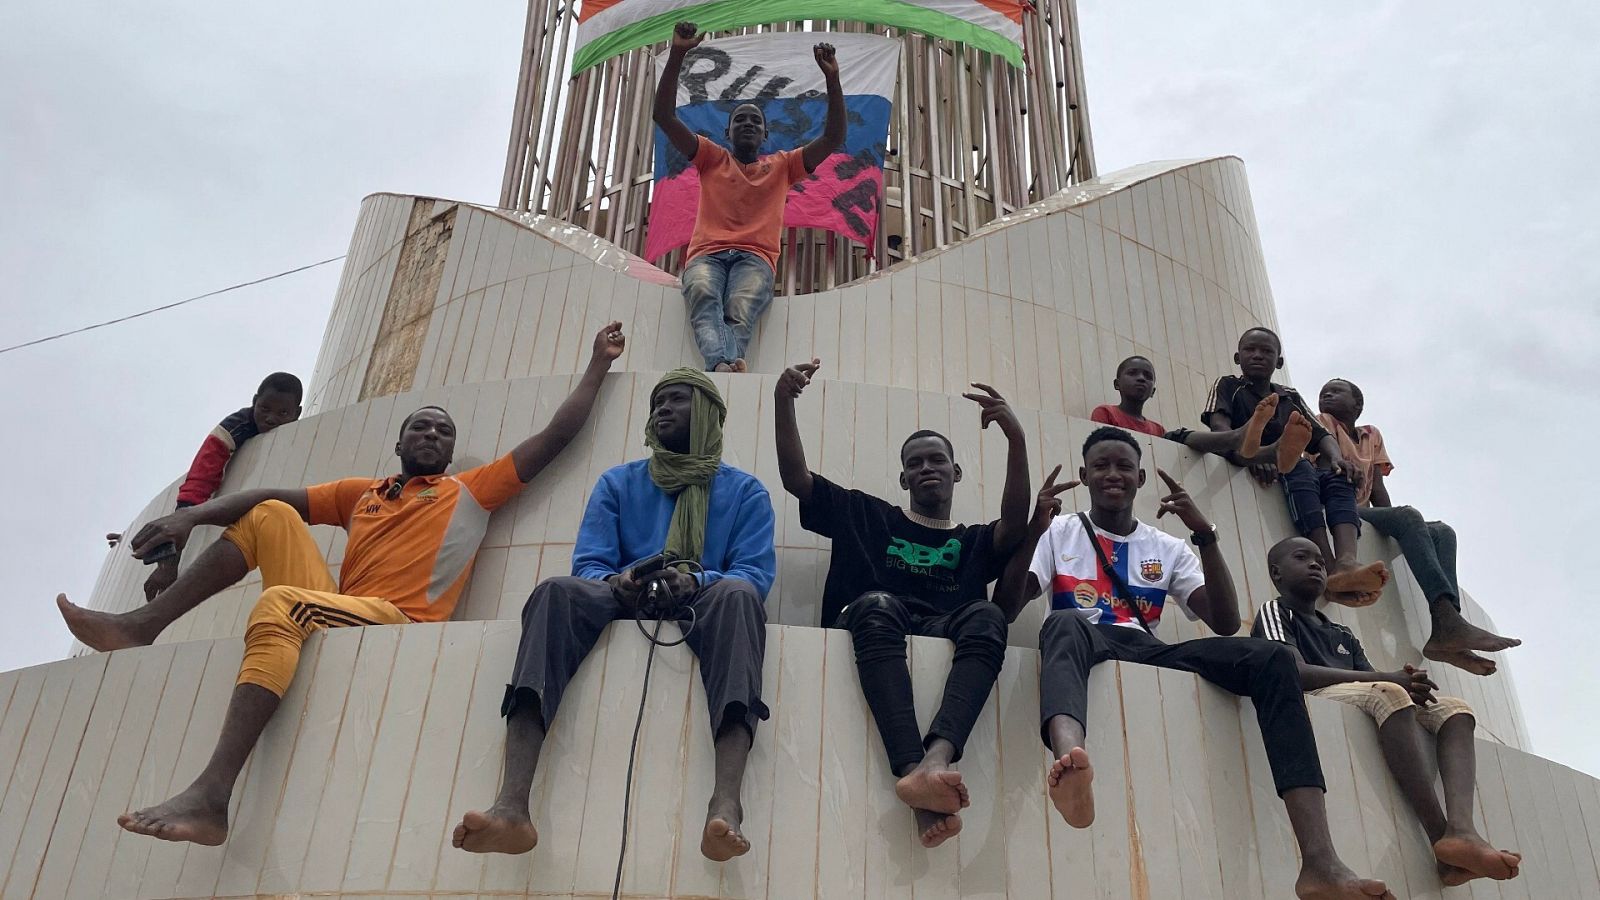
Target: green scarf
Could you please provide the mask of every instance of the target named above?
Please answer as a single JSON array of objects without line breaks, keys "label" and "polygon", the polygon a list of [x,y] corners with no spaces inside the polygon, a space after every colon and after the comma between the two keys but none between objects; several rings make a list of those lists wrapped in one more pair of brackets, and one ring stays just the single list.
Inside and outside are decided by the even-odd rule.
[{"label": "green scarf", "polygon": [[648,465],[650,477],[656,486],[676,500],[666,539],[664,551],[668,557],[700,561],[704,549],[705,527],[708,513],[710,483],[720,465],[722,450],[722,428],[726,415],[726,405],[715,385],[703,372],[689,368],[678,368],[665,374],[651,391],[652,407],[655,395],[663,387],[674,384],[685,384],[692,387],[689,453],[678,453],[668,450],[660,443],[653,426],[653,416],[646,418],[645,443],[653,452]]}]

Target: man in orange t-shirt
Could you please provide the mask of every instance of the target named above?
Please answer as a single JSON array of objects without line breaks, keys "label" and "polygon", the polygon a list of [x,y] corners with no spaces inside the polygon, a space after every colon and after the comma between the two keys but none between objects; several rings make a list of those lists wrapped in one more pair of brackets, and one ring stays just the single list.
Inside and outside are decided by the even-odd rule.
[{"label": "man in orange t-shirt", "polygon": [[[259,568],[263,589],[247,623],[243,661],[218,742],[208,765],[190,787],[164,803],[118,817],[124,830],[168,840],[217,845],[227,839],[229,802],[238,775],[293,678],[304,639],[323,628],[448,620],[465,584],[492,511],[507,502],[563,450],[587,420],[603,378],[625,345],[621,322],[611,322],[596,335],[591,359],[581,381],[543,429],[494,461],[455,475],[447,474],[456,440],[455,423],[444,409],[427,405],[405,417],[395,448],[401,474],[382,479],[352,478],[301,488],[238,491],[148,522],[130,541],[133,554],[141,559],[170,543],[180,548],[197,525],[228,526],[225,532],[149,604],[117,615],[83,609],[58,596],[58,605],[73,635],[93,650],[110,650],[149,644],[173,621]],[[336,584],[306,524],[337,524],[350,536]]]},{"label": "man in orange t-shirt", "polygon": [[678,22],[655,99],[654,120],[677,150],[690,159],[700,175],[699,206],[681,280],[696,341],[708,371],[745,372],[744,356],[754,326],[771,303],[775,270],[780,251],[784,205],[790,187],[807,177],[842,144],[846,135],[845,104],[833,45],[817,43],[813,55],[826,80],[828,109],[822,134],[802,148],[763,156],[759,152],[769,132],[760,106],[740,103],[730,114],[726,135],[731,151],[691,131],[676,115],[677,84],[685,55],[705,39],[693,23]]}]

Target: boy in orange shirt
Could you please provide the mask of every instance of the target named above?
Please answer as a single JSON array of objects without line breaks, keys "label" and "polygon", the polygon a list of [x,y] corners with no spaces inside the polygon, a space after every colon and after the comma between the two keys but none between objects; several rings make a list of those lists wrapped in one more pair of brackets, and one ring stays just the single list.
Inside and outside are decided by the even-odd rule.
[{"label": "boy in orange shirt", "polygon": [[690,130],[677,116],[675,105],[680,71],[686,54],[705,39],[691,22],[678,22],[654,103],[654,120],[675,148],[690,159],[700,175],[699,209],[680,280],[696,340],[708,371],[745,372],[744,354],[755,325],[770,304],[781,239],[784,207],[789,188],[806,178],[843,143],[846,133],[846,112],[834,46],[818,43],[813,53],[827,85],[828,109],[822,135],[802,148],[763,156],[759,152],[767,137],[767,125],[760,107],[746,102],[731,112],[725,136],[732,152]]}]

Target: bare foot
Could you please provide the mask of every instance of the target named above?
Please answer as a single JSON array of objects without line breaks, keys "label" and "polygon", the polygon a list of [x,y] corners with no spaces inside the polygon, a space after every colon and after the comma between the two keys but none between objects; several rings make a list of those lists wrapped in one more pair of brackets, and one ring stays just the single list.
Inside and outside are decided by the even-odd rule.
[{"label": "bare foot", "polygon": [[1086,828],[1093,824],[1095,816],[1094,798],[1092,790],[1093,770],[1087,752],[1082,748],[1072,748],[1068,754],[1053,762],[1047,775],[1048,792],[1053,805],[1069,825],[1076,828]]},{"label": "bare foot", "polygon": [[713,371],[721,373],[731,373],[735,371],[731,363],[723,362],[714,366]]},{"label": "bare foot", "polygon": [[739,832],[740,815],[732,813],[709,815],[702,834],[701,852],[706,858],[716,862],[724,862],[747,853],[751,847],[750,842]]},{"label": "bare foot", "polygon": [[1328,585],[1325,590],[1332,594],[1362,594],[1381,593],[1389,581],[1389,568],[1380,560],[1359,566],[1353,562],[1345,565],[1333,564],[1333,572],[1328,573]]},{"label": "bare foot", "polygon": [[1312,433],[1311,423],[1297,411],[1292,413],[1276,445],[1276,461],[1280,472],[1288,474],[1300,460],[1311,439]]},{"label": "bare foot", "polygon": [[1442,885],[1446,887],[1460,886],[1467,883],[1477,877],[1472,873],[1462,869],[1442,863],[1436,863],[1436,869]]},{"label": "bare foot", "polygon": [[56,600],[58,608],[70,631],[77,640],[94,650],[107,651],[152,644],[157,635],[145,633],[128,622],[125,615],[100,612],[83,608],[69,601],[65,594],[58,594]]},{"label": "bare foot", "polygon": [[1495,849],[1475,833],[1461,834],[1448,834],[1433,844],[1434,855],[1440,864],[1466,870],[1474,877],[1485,877],[1497,880],[1507,880],[1517,876],[1522,858],[1520,854]]},{"label": "bare foot", "polygon": [[118,816],[118,823],[124,830],[169,841],[195,843],[210,846],[220,845],[226,840],[228,833],[228,795],[209,795],[202,789],[193,786],[161,804]]},{"label": "bare foot", "polygon": [[1440,651],[1429,644],[1423,648],[1423,657],[1448,664],[1480,676],[1490,676],[1497,672],[1497,662],[1468,650]]},{"label": "bare foot", "polygon": [[1296,896],[1302,900],[1369,900],[1376,897],[1385,900],[1396,900],[1382,880],[1360,878],[1336,859],[1330,864],[1324,865],[1304,864],[1295,885]]},{"label": "bare foot", "polygon": [[731,371],[735,373],[746,373],[748,370],[746,362],[742,357],[734,360],[731,367]]},{"label": "bare foot", "polygon": [[951,769],[929,766],[924,763],[897,781],[895,788],[898,799],[915,809],[948,814],[957,813],[971,803],[960,773]]},{"label": "bare foot", "polygon": [[935,812],[928,810],[914,809],[921,844],[924,848],[931,849],[940,845],[960,832],[962,828],[962,820],[958,815]]},{"label": "bare foot", "polygon": [[493,853],[520,854],[529,852],[537,845],[538,834],[530,819],[526,810],[513,810],[497,804],[485,812],[469,811],[454,830],[452,841],[454,847],[475,853]]},{"label": "bare foot", "polygon": [[1382,591],[1362,592],[1358,591],[1346,592],[1332,592],[1325,592],[1326,599],[1332,602],[1348,608],[1365,608],[1378,602],[1382,597]]},{"label": "bare foot", "polygon": [[1424,649],[1425,656],[1429,647],[1440,653],[1461,650],[1496,652],[1520,646],[1521,640],[1497,635],[1470,623],[1445,600],[1435,602],[1432,633]]},{"label": "bare foot", "polygon": [[1261,448],[1262,432],[1275,416],[1280,396],[1275,392],[1270,394],[1258,404],[1244,427],[1244,431],[1238,451],[1239,456],[1249,459],[1255,457]]}]

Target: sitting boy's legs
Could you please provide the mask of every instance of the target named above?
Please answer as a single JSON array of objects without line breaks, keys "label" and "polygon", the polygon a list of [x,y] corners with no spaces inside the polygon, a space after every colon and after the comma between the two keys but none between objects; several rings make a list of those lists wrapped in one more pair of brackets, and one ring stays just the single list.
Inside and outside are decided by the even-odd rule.
[{"label": "sitting boy's legs", "polygon": [[734,345],[734,339],[727,321],[726,299],[729,282],[729,266],[721,254],[703,254],[690,262],[683,270],[680,279],[696,344],[704,360],[705,370],[732,371],[733,356],[729,355]]},{"label": "sitting boy's legs", "polygon": [[128,831],[169,840],[215,845],[226,840],[228,806],[237,777],[292,681],[305,638],[323,628],[385,624],[404,624],[409,621],[395,606],[380,598],[351,597],[334,593],[281,584],[266,586],[252,612],[245,635],[245,653],[220,736],[206,768],[187,789],[162,804],[119,816],[119,824]]},{"label": "sitting boy's legs", "polygon": [[745,354],[755,326],[763,316],[773,300],[774,271],[763,258],[747,251],[726,251],[731,256],[737,254],[728,266],[724,308],[725,321],[732,339],[728,352],[733,355],[732,370],[738,372],[746,371]]},{"label": "sitting boy's legs", "polygon": [[73,635],[92,649],[104,651],[151,644],[165,628],[204,601],[241,580],[252,569],[260,567],[264,589],[281,584],[330,593],[338,589],[305,523],[290,505],[272,499],[258,504],[201,553],[178,577],[175,582],[152,601],[120,615],[90,610],[71,604],[62,594],[56,601]]},{"label": "sitting boy's legs", "polygon": [[1043,732],[1055,760],[1047,777],[1052,801],[1071,826],[1084,827],[1093,822],[1092,769],[1082,747],[1088,672],[1097,661],[1120,660],[1191,672],[1236,695],[1252,697],[1278,795],[1283,799],[1302,857],[1302,868],[1296,883],[1296,895],[1304,900],[1369,897],[1393,898],[1378,881],[1359,878],[1342,863],[1333,847],[1327,821],[1323,779],[1311,724],[1301,696],[1295,660],[1287,647],[1252,638],[1209,638],[1168,645],[1141,631],[1127,627],[1090,625],[1071,610],[1049,614],[1041,632],[1041,711]]},{"label": "sitting boy's legs", "polygon": [[1429,602],[1432,621],[1431,633],[1423,649],[1425,658],[1448,663],[1480,675],[1494,674],[1496,662],[1471,651],[1497,651],[1520,645],[1520,641],[1495,634],[1471,624],[1461,614],[1460,592],[1456,578],[1456,534],[1450,526],[1442,522],[1428,522],[1413,506],[1371,507],[1359,510],[1359,516],[1383,534],[1396,540],[1406,558],[1407,564]]},{"label": "sitting boy's legs", "polygon": [[1356,511],[1354,487],[1349,480],[1331,471],[1316,467],[1308,460],[1302,459],[1280,476],[1291,518],[1299,532],[1316,543],[1326,559],[1330,559],[1327,598],[1348,606],[1365,606],[1377,601],[1388,578],[1387,568],[1379,561],[1363,567],[1356,558],[1360,518]]},{"label": "sitting boy's legs", "polygon": [[[896,795],[914,810],[921,843],[928,848],[937,846],[960,831],[959,810],[970,803],[960,773],[952,769],[1003,661],[1005,633],[1002,614],[998,630],[988,615],[968,608],[923,622],[908,610],[905,600],[883,592],[868,592],[849,605],[842,623],[851,632],[862,690],[883,741],[896,784]],[[928,634],[957,641],[957,650],[940,709],[925,740],[918,726],[907,659],[906,638],[912,634]]]},{"label": "sitting boy's legs", "polygon": [[[1418,707],[1403,687],[1387,682],[1341,683],[1309,693],[1354,706],[1376,719],[1386,764],[1433,847],[1441,880],[1447,885],[1459,885],[1479,876],[1501,880],[1516,877],[1521,855],[1495,849],[1477,833],[1472,817],[1476,774],[1474,738],[1475,720],[1471,709],[1463,700],[1443,696],[1427,707]],[[1424,730],[1437,735],[1436,761],[1446,800],[1441,810],[1422,736]]]}]

